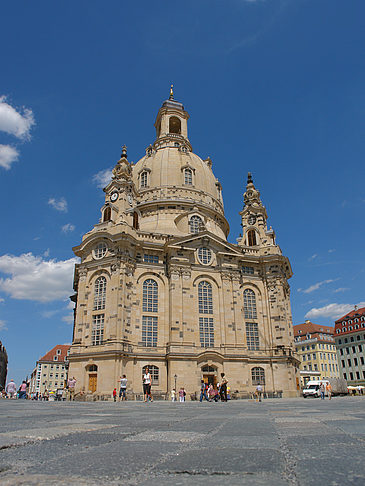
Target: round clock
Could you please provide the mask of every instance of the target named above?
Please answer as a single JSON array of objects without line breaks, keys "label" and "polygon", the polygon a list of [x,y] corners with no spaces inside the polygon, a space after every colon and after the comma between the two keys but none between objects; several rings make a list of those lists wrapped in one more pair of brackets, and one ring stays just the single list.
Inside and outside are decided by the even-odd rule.
[{"label": "round clock", "polygon": [[118,192],[113,192],[110,197],[111,201],[114,202],[117,200],[119,195]]},{"label": "round clock", "polygon": [[254,225],[256,222],[256,216],[254,215],[250,215],[248,219],[248,223],[251,225]]}]

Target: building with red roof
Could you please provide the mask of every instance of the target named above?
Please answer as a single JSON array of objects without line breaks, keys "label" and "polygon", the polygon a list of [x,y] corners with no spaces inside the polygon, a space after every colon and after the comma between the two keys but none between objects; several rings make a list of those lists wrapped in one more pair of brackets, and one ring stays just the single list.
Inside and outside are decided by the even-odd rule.
[{"label": "building with red roof", "polygon": [[355,306],[353,310],[335,321],[335,339],[337,350],[339,364],[342,377],[347,380],[348,384],[352,386],[365,386],[365,361],[364,357],[365,343],[365,307],[359,309]]},{"label": "building with red roof", "polygon": [[32,373],[30,383],[30,388],[29,393],[43,395],[51,392],[55,392],[59,389],[63,389],[67,380],[68,360],[70,345],[57,345],[48,352],[36,362],[36,366]]},{"label": "building with red roof", "polygon": [[310,380],[316,380],[328,378],[336,378],[340,377],[334,337],[334,328],[331,326],[318,325],[308,320],[303,323],[293,326],[294,332],[294,339],[296,348],[297,356],[301,363],[300,368],[301,381],[303,386]]}]

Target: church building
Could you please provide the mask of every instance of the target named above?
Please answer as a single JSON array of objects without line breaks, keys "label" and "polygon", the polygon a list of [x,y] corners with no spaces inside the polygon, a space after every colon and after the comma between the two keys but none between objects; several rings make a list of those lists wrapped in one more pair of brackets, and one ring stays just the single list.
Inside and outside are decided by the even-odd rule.
[{"label": "church building", "polygon": [[170,97],[161,106],[155,121],[156,140],[145,149],[145,155],[135,164],[129,163],[125,145],[120,159],[115,166],[110,183],[104,188],[105,198],[100,220],[73,250],[82,261],[75,267],[74,290],[75,314],[73,340],[69,357],[69,375],[77,379],[76,391],[102,398],[108,398],[123,373],[128,377],[128,397],[137,398],[142,392],[142,375],[147,365],[152,375],[152,395],[166,397],[175,386],[184,386],[188,396],[199,391],[201,380],[215,385],[224,371],[232,394],[238,397],[249,396],[260,382],[267,394],[282,392],[283,396],[298,396],[299,363],[295,356],[288,279],[293,275],[290,264],[277,245],[274,230],[267,228],[267,213],[249,172],[242,211],[242,234],[236,244],[228,243],[229,225],[225,217],[221,184],[213,174],[211,158],[202,159],[193,152],[188,136],[188,115],[182,103],[175,100],[171,88]]}]

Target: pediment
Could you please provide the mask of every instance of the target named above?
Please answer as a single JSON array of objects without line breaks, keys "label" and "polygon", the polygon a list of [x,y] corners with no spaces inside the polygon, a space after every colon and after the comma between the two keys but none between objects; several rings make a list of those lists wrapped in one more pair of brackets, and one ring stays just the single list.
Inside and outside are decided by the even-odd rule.
[{"label": "pediment", "polygon": [[173,249],[177,250],[188,249],[196,250],[198,248],[202,246],[207,246],[215,250],[215,252],[220,253],[228,254],[232,256],[242,257],[244,253],[243,249],[235,245],[231,244],[215,235],[207,231],[196,234],[189,235],[185,237],[176,238],[169,240],[166,244],[166,249]]}]

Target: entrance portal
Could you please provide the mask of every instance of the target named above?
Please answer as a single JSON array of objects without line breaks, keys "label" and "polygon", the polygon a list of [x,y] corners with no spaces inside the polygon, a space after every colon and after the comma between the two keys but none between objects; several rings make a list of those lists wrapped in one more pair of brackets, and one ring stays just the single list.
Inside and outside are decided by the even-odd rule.
[{"label": "entrance portal", "polygon": [[212,366],[207,365],[203,367],[202,367],[201,371],[202,371],[204,381],[208,386],[213,385],[214,388],[216,388],[217,382],[217,370],[216,368]]},{"label": "entrance portal", "polygon": [[89,387],[88,387],[90,392],[94,393],[96,391],[97,387],[97,374],[89,374]]}]

